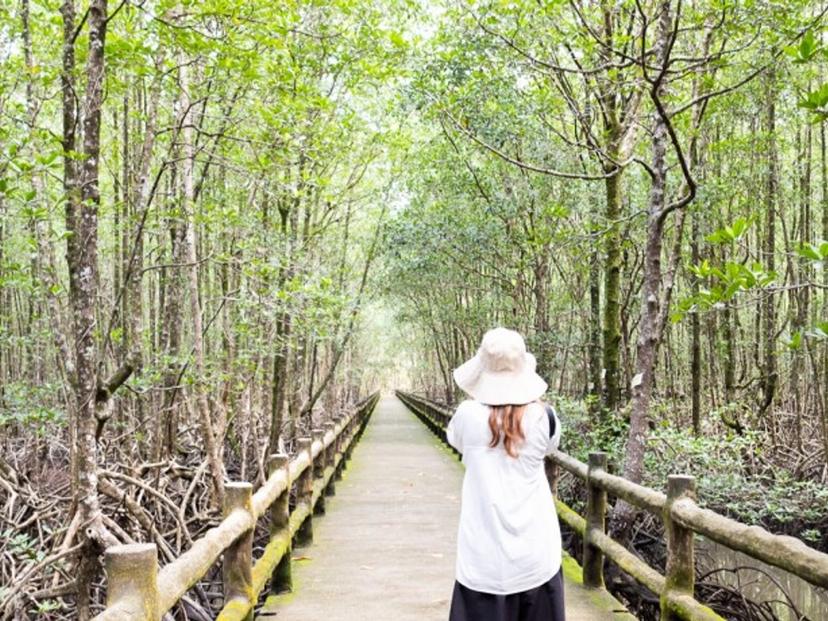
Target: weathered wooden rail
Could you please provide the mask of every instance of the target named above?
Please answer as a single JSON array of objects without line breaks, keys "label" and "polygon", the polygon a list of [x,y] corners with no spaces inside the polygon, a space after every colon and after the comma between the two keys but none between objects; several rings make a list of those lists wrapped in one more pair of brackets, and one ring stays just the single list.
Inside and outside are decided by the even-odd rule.
[{"label": "weathered wooden rail", "polygon": [[[587,464],[557,450],[549,457],[553,464],[585,482],[587,493],[586,516],[581,516],[559,499],[555,500],[560,519],[580,535],[583,543],[583,577],[586,585],[599,588],[604,586],[603,569],[605,556],[660,598],[662,621],[723,621],[722,617],[694,598],[695,579],[694,536],[698,534],[773,566],[786,570],[819,587],[828,588],[828,555],[811,548],[797,538],[773,534],[758,526],[749,526],[698,506],[695,501],[696,487],[694,477],[683,475],[669,476],[666,494],[637,484],[607,472],[607,453],[591,452]],[[664,523],[667,553],[666,576],[661,574],[606,534],[605,521],[608,494],[626,501],[662,519]],[[447,406],[409,393],[397,392],[398,397],[439,436],[444,437],[444,430],[454,411]]]},{"label": "weathered wooden rail", "polygon": [[[311,438],[298,439],[296,454],[291,458],[283,454],[272,455],[269,460],[269,478],[254,494],[250,482],[232,482],[225,485],[224,519],[193,543],[192,547],[175,560],[158,569],[156,545],[152,544],[134,544],[114,546],[106,550],[107,607],[94,621],[158,621],[202,578],[223,554],[224,605],[218,617],[220,621],[252,620],[253,610],[259,596],[271,578],[271,592],[282,592],[291,588],[291,547],[294,540],[300,544],[308,543],[313,537],[313,516],[324,513],[325,496],[333,495],[335,483],[377,403],[380,394],[375,393],[355,406],[353,410],[313,431]],[[253,535],[258,519],[267,513],[270,517],[270,539],[261,557],[253,564]],[[295,490],[296,503],[291,511],[289,499],[292,486]]]}]

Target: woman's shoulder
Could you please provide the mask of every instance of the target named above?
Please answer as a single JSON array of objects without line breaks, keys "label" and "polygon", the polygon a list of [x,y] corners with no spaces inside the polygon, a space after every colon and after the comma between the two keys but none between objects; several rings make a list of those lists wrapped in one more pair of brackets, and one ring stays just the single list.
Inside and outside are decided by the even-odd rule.
[{"label": "woman's shoulder", "polygon": [[542,402],[536,401],[529,404],[528,405],[524,415],[525,424],[532,427],[541,427],[545,428],[547,416],[546,411],[546,405]]},{"label": "woman's shoulder", "polygon": [[470,399],[467,399],[458,404],[455,411],[456,414],[460,414],[466,412],[473,412],[488,409],[488,407],[478,401]]},{"label": "woman's shoulder", "polygon": [[531,417],[540,419],[546,417],[546,406],[544,402],[539,401],[535,401],[528,404],[526,414]]}]

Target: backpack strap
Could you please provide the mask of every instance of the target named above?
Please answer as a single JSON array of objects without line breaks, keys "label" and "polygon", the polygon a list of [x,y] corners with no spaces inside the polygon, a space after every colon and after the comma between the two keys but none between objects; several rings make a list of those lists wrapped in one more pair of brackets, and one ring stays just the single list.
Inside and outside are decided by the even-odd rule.
[{"label": "backpack strap", "polygon": [[555,433],[556,429],[556,412],[554,408],[551,404],[545,403],[544,408],[546,413],[549,421],[549,437],[552,438]]}]

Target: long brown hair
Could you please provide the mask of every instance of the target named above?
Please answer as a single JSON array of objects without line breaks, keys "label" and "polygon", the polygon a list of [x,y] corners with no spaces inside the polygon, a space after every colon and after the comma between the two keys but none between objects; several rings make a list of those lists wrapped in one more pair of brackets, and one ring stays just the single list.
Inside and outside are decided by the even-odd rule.
[{"label": "long brown hair", "polygon": [[517,447],[525,438],[522,427],[522,419],[528,404],[515,405],[507,404],[508,405],[491,406],[488,422],[492,437],[488,447],[494,448],[499,444],[502,435],[505,449],[508,455],[514,458],[518,456]]}]

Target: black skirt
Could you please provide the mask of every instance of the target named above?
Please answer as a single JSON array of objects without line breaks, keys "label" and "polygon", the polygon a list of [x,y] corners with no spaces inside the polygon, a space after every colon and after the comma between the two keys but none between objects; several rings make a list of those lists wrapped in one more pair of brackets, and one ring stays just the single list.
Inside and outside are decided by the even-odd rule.
[{"label": "black skirt", "polygon": [[455,582],[451,605],[449,621],[565,621],[564,589],[561,570],[555,576],[541,586],[522,592],[506,595],[496,595],[475,591]]}]

